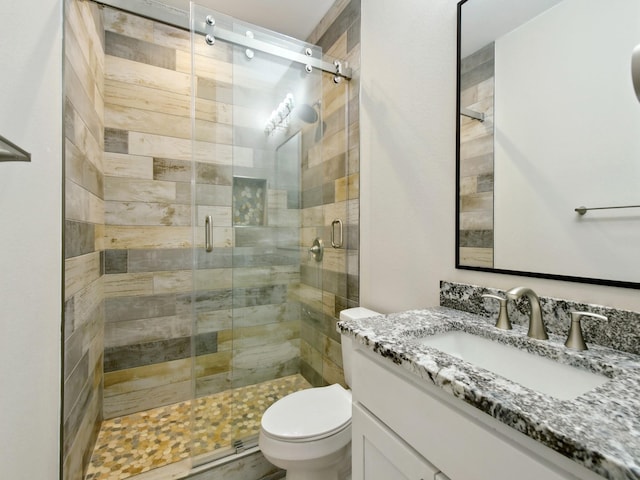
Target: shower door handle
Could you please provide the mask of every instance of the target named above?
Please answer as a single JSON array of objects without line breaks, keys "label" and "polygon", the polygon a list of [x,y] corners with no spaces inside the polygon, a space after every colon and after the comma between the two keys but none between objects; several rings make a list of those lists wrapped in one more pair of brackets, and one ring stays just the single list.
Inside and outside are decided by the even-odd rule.
[{"label": "shower door handle", "polygon": [[211,252],[213,249],[213,226],[212,217],[213,216],[209,215],[205,217],[205,248],[206,252]]},{"label": "shower door handle", "polygon": [[[331,224],[331,244],[333,248],[341,248],[343,245],[343,222],[339,219],[334,219]],[[335,227],[337,224],[339,227],[339,234],[338,239],[336,242]]]}]

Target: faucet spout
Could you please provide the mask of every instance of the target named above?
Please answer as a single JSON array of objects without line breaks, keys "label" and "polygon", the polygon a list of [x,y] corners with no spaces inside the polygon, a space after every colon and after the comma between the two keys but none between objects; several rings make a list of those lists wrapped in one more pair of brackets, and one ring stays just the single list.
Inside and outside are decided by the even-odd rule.
[{"label": "faucet spout", "polygon": [[548,337],[544,323],[542,318],[542,314],[539,299],[535,292],[529,288],[525,287],[516,287],[506,292],[506,297],[512,300],[516,300],[524,296],[528,297],[531,311],[530,310],[529,327],[527,335],[532,338],[544,340],[548,339]]}]

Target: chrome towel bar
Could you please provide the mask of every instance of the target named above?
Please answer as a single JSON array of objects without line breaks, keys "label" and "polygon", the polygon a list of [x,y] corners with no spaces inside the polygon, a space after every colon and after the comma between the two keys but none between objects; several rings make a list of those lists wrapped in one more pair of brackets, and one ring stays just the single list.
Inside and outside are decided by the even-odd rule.
[{"label": "chrome towel bar", "polygon": [[0,136],[0,162],[5,161],[22,161],[31,162],[31,154],[18,146],[4,137]]},{"label": "chrome towel bar", "polygon": [[481,112],[479,112],[466,108],[462,107],[460,110],[460,115],[461,115],[484,122],[485,118],[485,114]]},{"label": "chrome towel bar", "polygon": [[593,207],[589,208],[582,206],[578,207],[574,209],[578,214],[583,215],[588,211],[591,210],[596,210],[617,209],[636,208],[640,208],[640,205],[629,205],[627,206],[621,206],[599,207]]}]

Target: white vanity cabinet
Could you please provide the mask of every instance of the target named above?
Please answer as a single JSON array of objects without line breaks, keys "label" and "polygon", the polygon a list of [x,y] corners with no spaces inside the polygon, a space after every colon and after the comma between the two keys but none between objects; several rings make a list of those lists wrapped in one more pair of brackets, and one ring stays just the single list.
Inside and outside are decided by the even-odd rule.
[{"label": "white vanity cabinet", "polygon": [[353,470],[353,480],[428,480],[435,479],[439,471],[388,428],[359,405],[354,405],[352,420],[352,444]]},{"label": "white vanity cabinet", "polygon": [[600,476],[511,428],[412,374],[403,368],[358,345],[353,356],[353,407],[352,430],[353,480],[404,479],[427,480],[603,480]]}]

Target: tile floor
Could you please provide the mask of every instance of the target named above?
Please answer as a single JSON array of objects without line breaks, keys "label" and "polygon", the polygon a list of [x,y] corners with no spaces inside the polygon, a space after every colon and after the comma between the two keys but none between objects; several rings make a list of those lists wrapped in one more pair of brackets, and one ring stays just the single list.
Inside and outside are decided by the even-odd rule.
[{"label": "tile floor", "polygon": [[268,406],[289,393],[312,387],[300,374],[239,388],[196,399],[192,410],[191,400],[104,421],[97,440],[85,480],[121,480],[195,456],[213,452],[220,449],[229,449],[235,441],[255,437],[259,432],[261,416]]}]

